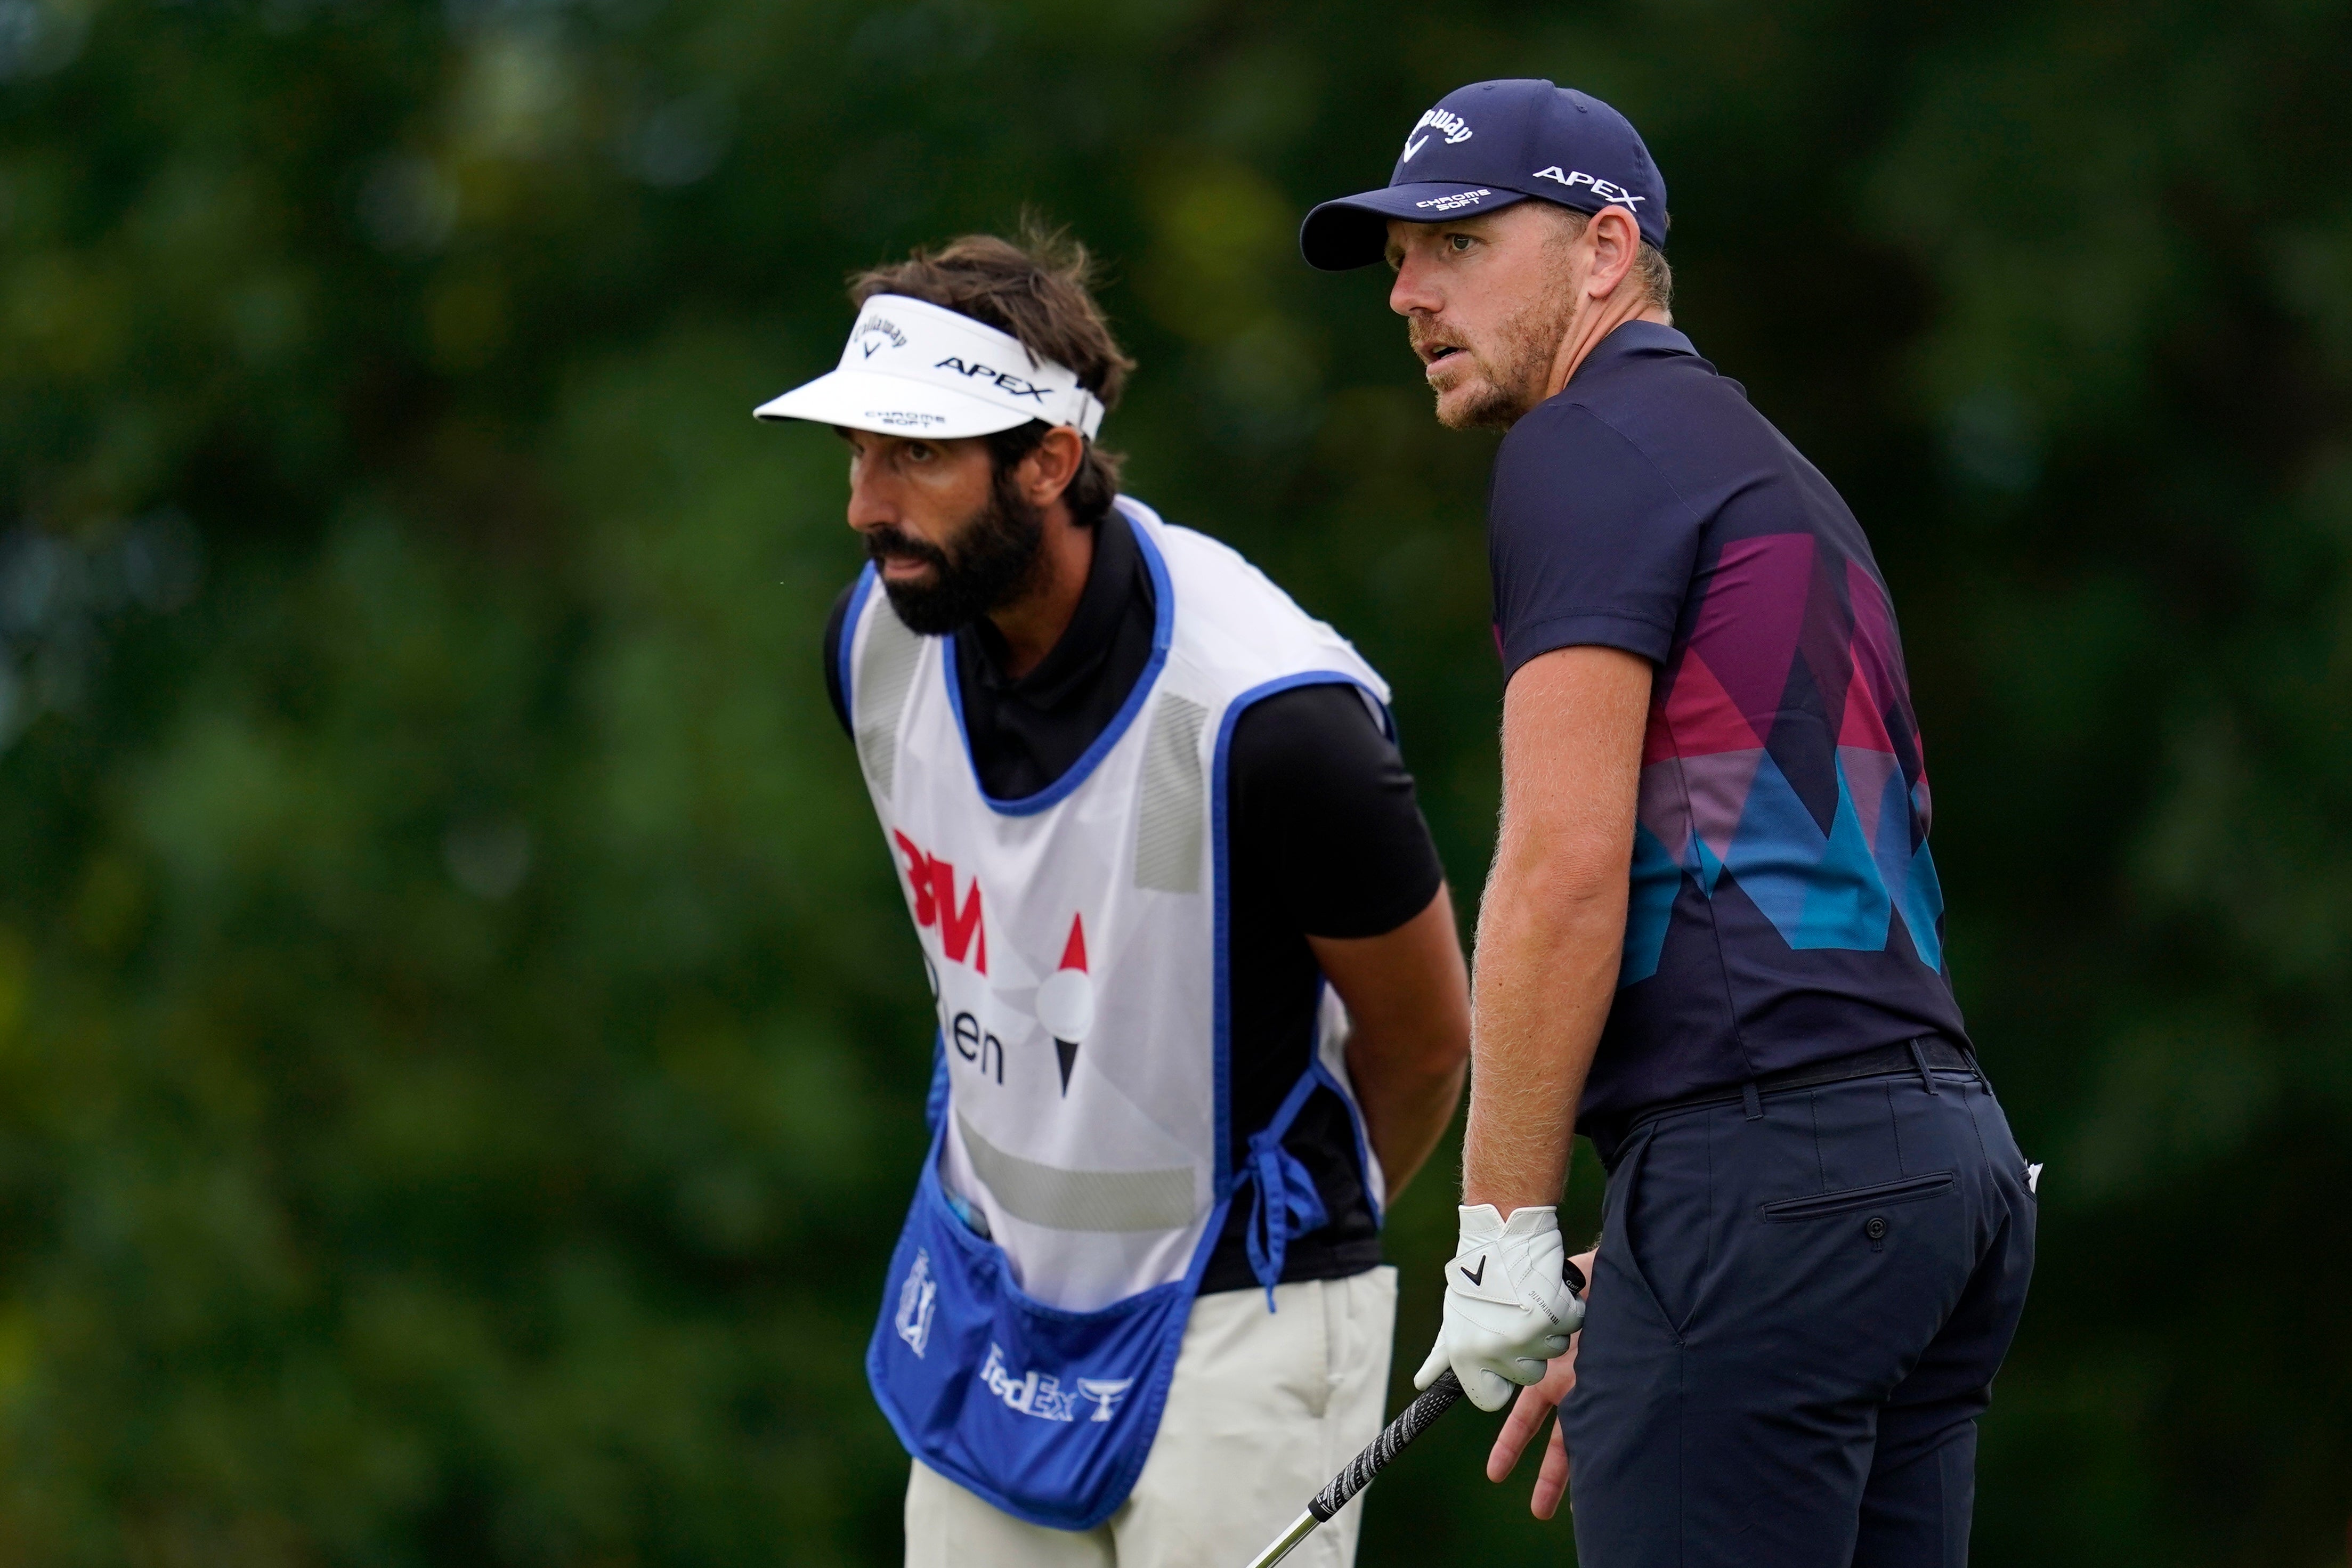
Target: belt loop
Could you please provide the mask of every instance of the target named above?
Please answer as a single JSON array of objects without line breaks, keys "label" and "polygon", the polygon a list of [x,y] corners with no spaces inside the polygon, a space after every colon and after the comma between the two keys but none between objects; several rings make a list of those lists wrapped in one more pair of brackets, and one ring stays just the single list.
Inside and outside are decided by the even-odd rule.
[{"label": "belt loop", "polygon": [[1925,1053],[1922,1039],[1915,1037],[1909,1043],[1909,1048],[1921,1077],[1926,1092],[1933,1096],[1941,1093],[1934,1079]]},{"label": "belt loop", "polygon": [[1743,1085],[1742,1096],[1747,1121],[1761,1120],[1763,1114],[1759,1092],[1755,1082],[1751,1081]]}]

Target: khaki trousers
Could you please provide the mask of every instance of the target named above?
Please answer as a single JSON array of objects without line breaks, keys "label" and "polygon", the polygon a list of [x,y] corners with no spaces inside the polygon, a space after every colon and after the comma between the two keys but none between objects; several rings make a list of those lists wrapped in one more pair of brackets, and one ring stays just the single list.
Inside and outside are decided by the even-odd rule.
[{"label": "khaki trousers", "polygon": [[[1377,1434],[1382,1423],[1396,1301],[1396,1270],[1385,1265],[1348,1279],[1279,1284],[1270,1315],[1263,1290],[1231,1291],[1201,1297],[1191,1311],[1159,1434],[1132,1494],[1108,1521],[1088,1531],[1059,1531],[1017,1521],[919,1463],[913,1464],[905,1505],[907,1568],[1242,1568],[1304,1509],[1307,1500]],[[1354,1557],[1362,1506],[1359,1498],[1294,1552],[1284,1568],[1349,1568]]]}]

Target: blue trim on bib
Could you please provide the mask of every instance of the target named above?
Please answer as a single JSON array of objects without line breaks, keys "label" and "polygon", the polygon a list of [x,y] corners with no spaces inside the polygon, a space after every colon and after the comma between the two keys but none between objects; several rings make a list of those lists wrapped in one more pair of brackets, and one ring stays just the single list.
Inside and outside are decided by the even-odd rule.
[{"label": "blue trim on bib", "polygon": [[1151,654],[1119,710],[1078,759],[1045,789],[1018,800],[1005,800],[992,796],[981,779],[976,761],[972,758],[961,688],[954,634],[945,637],[944,677],[949,698],[977,793],[991,810],[1006,817],[1033,815],[1051,808],[1077,789],[1118,743],[1145,705],[1171,647],[1174,609],[1172,587],[1160,552],[1143,526],[1129,517],[1129,526],[1140,548],[1152,580],[1155,596],[1155,620]]},{"label": "blue trim on bib", "polygon": [[[1318,1053],[1310,1065],[1310,1071],[1315,1078],[1339,1096],[1349,1111],[1358,1156],[1360,1178],[1368,1177],[1371,1168],[1368,1141],[1360,1109],[1353,1096],[1322,1061]],[[1375,1228],[1385,1228],[1385,1207],[1382,1196],[1374,1192],[1368,1180],[1361,1180],[1362,1191],[1370,1207]]]},{"label": "blue trim on bib", "polygon": [[1275,1287],[1281,1278],[1289,1239],[1327,1225],[1329,1217],[1309,1171],[1282,1143],[1299,1112],[1321,1081],[1313,1060],[1266,1125],[1249,1136],[1249,1155],[1234,1185],[1255,1186],[1244,1227],[1245,1251],[1254,1275],[1265,1291],[1269,1313],[1276,1311]]},{"label": "blue trim on bib", "polygon": [[933,1069],[926,1097],[925,1113],[927,1128],[935,1137],[943,1126],[950,1098],[950,1082],[945,1050],[943,1032],[935,1028]]},{"label": "blue trim on bib", "polygon": [[855,580],[835,653],[844,708],[850,716],[854,732],[856,712],[853,685],[853,664],[852,652],[860,621],[878,578],[878,569],[870,560]]},{"label": "blue trim on bib", "polygon": [[1360,1181],[1377,1228],[1385,1228],[1385,1197],[1373,1192],[1368,1178],[1372,1167],[1368,1139],[1360,1107],[1351,1091],[1330,1070],[1322,1058],[1321,1007],[1328,978],[1318,973],[1315,1034],[1309,1060],[1309,1074],[1333,1092],[1348,1111],[1358,1159]]},{"label": "blue trim on bib", "polygon": [[[1213,1027],[1215,1078],[1215,1195],[1221,1201],[1230,1197],[1237,1179],[1232,1166],[1230,1092],[1231,1003],[1229,969],[1230,907],[1228,783],[1231,741],[1240,716],[1255,703],[1284,691],[1309,685],[1349,684],[1370,699],[1377,713],[1387,715],[1387,705],[1358,678],[1340,671],[1309,671],[1278,678],[1244,691],[1226,706],[1216,738],[1212,776],[1212,811],[1213,892]],[[1310,1049],[1310,1065],[1318,1059],[1319,1031]],[[1352,1098],[1343,1094],[1342,1099],[1352,1106]]]}]

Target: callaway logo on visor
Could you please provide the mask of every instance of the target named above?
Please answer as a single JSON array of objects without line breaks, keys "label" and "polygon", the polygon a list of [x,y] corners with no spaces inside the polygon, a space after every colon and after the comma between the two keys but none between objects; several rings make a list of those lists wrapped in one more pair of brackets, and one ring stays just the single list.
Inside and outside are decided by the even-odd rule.
[{"label": "callaway logo on visor", "polygon": [[793,419],[891,434],[919,433],[946,438],[988,434],[1034,420],[1075,427],[1090,439],[1097,434],[1105,411],[1098,398],[1079,384],[1076,372],[1055,361],[1034,357],[1016,338],[961,313],[909,298],[885,294],[866,300],[835,370],[754,410],[761,420]]}]

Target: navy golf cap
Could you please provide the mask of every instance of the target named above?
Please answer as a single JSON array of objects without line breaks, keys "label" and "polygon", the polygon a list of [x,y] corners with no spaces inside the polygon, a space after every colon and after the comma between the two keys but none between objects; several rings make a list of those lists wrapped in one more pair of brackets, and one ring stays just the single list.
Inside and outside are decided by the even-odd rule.
[{"label": "navy golf cap", "polygon": [[1599,99],[1543,79],[1502,79],[1474,84],[1454,90],[1421,118],[1408,136],[1386,188],[1320,204],[1308,214],[1299,234],[1302,252],[1308,264],[1324,270],[1348,270],[1382,258],[1389,219],[1436,223],[1466,212],[1494,211],[1534,196],[1591,214],[1612,204],[1634,214],[1643,240],[1664,251],[1667,230],[1665,186],[1637,131],[1624,116]]}]

